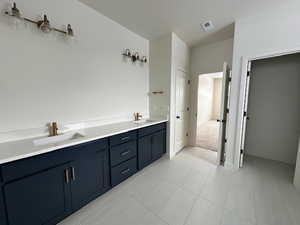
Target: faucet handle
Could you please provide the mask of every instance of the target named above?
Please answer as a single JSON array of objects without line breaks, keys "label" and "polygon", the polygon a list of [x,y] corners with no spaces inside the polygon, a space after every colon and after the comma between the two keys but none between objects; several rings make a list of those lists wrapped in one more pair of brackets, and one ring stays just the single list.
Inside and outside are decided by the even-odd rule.
[{"label": "faucet handle", "polygon": [[52,122],[51,125],[52,134],[50,135],[54,136],[57,136],[58,134],[58,127],[57,122]]},{"label": "faucet handle", "polygon": [[141,120],[139,119],[142,118],[142,115],[138,112],[136,113],[134,113],[134,117],[135,121]]}]

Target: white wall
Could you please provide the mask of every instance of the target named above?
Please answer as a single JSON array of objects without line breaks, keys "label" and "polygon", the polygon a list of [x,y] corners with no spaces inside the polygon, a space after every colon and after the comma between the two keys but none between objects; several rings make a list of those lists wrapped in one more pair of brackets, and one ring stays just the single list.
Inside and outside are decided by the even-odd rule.
[{"label": "white wall", "polygon": [[189,144],[195,146],[196,144],[196,132],[197,128],[196,124],[197,118],[197,106],[198,84],[198,78],[200,74],[211,73],[219,72],[223,70],[223,65],[225,61],[231,66],[232,61],[233,47],[233,39],[226,40],[207,45],[203,46],[197,46],[191,49],[190,64],[190,69],[192,78],[191,87],[191,107],[190,130],[190,135]]},{"label": "white wall", "polygon": [[169,118],[168,139],[168,152],[171,159],[175,154],[174,148],[175,134],[175,82],[176,70],[179,68],[189,73],[189,56],[190,54],[188,45],[180,39],[173,33],[170,34],[155,40],[150,41],[150,91],[164,91],[164,95],[150,95],[150,114],[152,117],[161,116],[166,116]]},{"label": "white wall", "polygon": [[[1,112],[0,123],[2,132],[43,126],[50,121],[57,121],[61,123],[67,123],[100,118],[127,118],[132,117],[133,112],[148,113],[148,81],[149,77],[148,64],[141,65],[128,62],[120,55],[125,48],[133,49],[148,57],[148,41],[79,2],[72,0],[29,0],[23,1],[17,0],[17,5],[26,16],[35,19],[39,13],[46,12],[52,24],[59,28],[68,23],[72,24],[77,40],[73,43],[66,42],[62,37],[52,40],[42,33],[37,31],[35,26],[30,25],[26,28],[15,30],[10,27],[8,17],[1,15],[0,22],[0,41],[1,45],[0,58],[1,75],[0,80],[0,92]],[[0,1],[0,9],[4,8],[6,1]]]},{"label": "white wall", "polygon": [[300,3],[299,1],[290,1],[288,5],[283,1],[281,7],[276,8],[272,5],[261,14],[254,14],[246,18],[239,19],[235,25],[235,30],[233,62],[233,67],[230,112],[229,116],[228,139],[228,146],[226,154],[226,164],[229,166],[233,166],[238,167],[238,139],[240,130],[240,126],[237,122],[237,117],[241,115],[238,110],[238,106],[242,104],[239,100],[240,95],[240,82],[242,66],[242,57],[253,57],[262,55],[271,54],[278,52],[282,52],[299,49],[300,51],[300,29],[298,29],[299,25],[300,17],[299,11]]},{"label": "white wall", "polygon": [[[168,35],[161,38],[154,40],[150,40],[150,60],[149,64],[150,78],[150,117],[169,117],[170,98],[171,66],[172,42],[171,40],[172,36]],[[153,91],[163,91],[163,94],[155,94],[157,95],[152,94]]]},{"label": "white wall", "polygon": [[191,53],[191,65],[190,63],[191,73],[194,78],[200,74],[218,72],[223,70],[223,65],[225,61],[231,66],[232,62],[233,46],[233,38],[226,40],[207,45],[203,46],[196,46],[192,48]]},{"label": "white wall", "polygon": [[297,155],[298,142],[300,135],[300,90],[299,86],[300,82],[300,53],[294,55],[290,55],[255,61],[252,64],[250,88],[248,114],[251,118],[247,123],[245,150],[246,154],[273,160],[279,161],[290,164],[295,164]]}]

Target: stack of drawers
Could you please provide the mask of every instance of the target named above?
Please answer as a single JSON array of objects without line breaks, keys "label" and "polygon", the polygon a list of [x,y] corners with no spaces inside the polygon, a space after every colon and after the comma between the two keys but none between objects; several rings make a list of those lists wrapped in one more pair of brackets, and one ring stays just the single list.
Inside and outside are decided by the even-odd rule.
[{"label": "stack of drawers", "polygon": [[125,180],[129,177],[137,172],[137,130],[113,136],[110,139],[110,155],[111,175],[111,186],[115,186]]}]

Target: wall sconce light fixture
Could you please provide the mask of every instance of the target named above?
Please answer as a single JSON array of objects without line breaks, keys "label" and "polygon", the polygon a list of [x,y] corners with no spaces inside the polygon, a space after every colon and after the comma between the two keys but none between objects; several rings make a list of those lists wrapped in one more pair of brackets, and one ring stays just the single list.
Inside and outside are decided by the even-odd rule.
[{"label": "wall sconce light fixture", "polygon": [[133,55],[130,50],[131,49],[126,49],[122,55],[125,57],[131,58],[132,62],[134,62],[139,61],[143,63],[147,63],[147,58],[146,56],[140,57],[139,53],[137,52],[136,51]]},{"label": "wall sconce light fixture", "polygon": [[47,15],[44,15],[42,20],[36,21],[33,20],[25,17],[22,17],[20,10],[17,8],[16,3],[13,3],[13,4],[10,10],[9,11],[5,11],[5,14],[14,18],[20,20],[34,24],[36,24],[39,29],[40,30],[45,33],[50,33],[51,31],[55,31],[63,34],[69,37],[74,37],[74,32],[70,24],[67,25],[66,30],[57,29],[57,28],[51,26],[50,22],[47,17]]}]

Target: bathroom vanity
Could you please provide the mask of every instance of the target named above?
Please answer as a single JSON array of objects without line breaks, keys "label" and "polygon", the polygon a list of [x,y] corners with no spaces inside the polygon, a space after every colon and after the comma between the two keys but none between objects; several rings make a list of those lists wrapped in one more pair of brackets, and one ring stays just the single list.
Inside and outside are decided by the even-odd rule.
[{"label": "bathroom vanity", "polygon": [[[0,144],[1,151],[0,160],[1,175],[0,214],[0,225],[51,225],[56,224],[85,205],[92,200],[103,194],[129,177],[161,157],[166,151],[166,120],[134,125],[130,122],[94,128],[87,129],[84,137],[75,140],[71,140],[58,144],[52,144],[33,147],[31,139],[22,141]],[[23,153],[18,148],[23,146]]]}]

